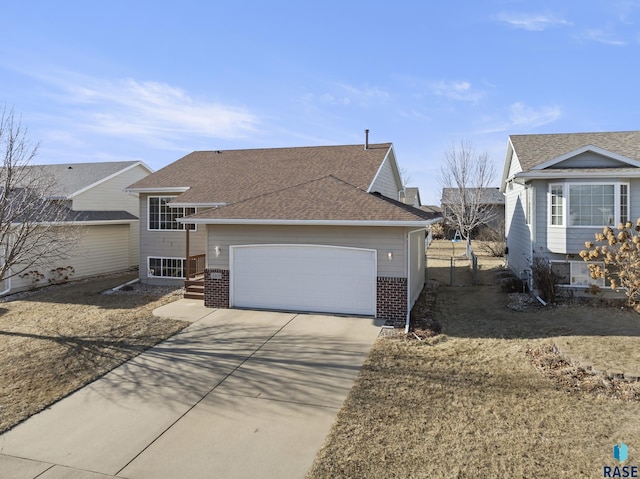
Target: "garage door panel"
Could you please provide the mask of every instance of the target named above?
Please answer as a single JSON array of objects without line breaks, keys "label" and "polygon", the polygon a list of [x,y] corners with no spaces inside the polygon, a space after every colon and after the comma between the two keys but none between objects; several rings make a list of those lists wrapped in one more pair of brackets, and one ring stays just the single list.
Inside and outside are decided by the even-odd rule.
[{"label": "garage door panel", "polygon": [[345,313],[351,314],[374,315],[376,298],[376,250],[308,245],[255,245],[253,246],[232,246],[231,285],[232,305],[240,307]]}]

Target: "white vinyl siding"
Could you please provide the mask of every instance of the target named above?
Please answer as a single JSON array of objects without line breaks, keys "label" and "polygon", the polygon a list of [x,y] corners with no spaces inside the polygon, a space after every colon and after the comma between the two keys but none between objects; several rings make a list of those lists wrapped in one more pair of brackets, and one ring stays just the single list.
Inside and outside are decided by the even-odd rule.
[{"label": "white vinyl siding", "polygon": [[[101,210],[126,211],[138,217],[140,216],[140,203],[137,195],[129,194],[123,190],[130,185],[149,175],[149,170],[141,165],[137,165],[79,194],[72,199],[72,208],[77,211],[85,210],[90,211]],[[129,251],[130,255],[129,266],[133,267],[139,265],[139,250],[140,246],[139,227],[139,221],[130,225],[130,234]]]},{"label": "white vinyl siding", "polygon": [[[129,240],[129,224],[120,225],[105,225],[77,226],[79,233],[79,239],[71,255],[68,259],[57,261],[46,266],[29,268],[32,270],[37,270],[46,277],[37,284],[41,286],[48,284],[48,279],[51,275],[51,270],[59,267],[64,268],[71,266],[74,271],[70,279],[75,280],[102,274],[124,271],[130,269],[130,261],[128,248]],[[10,279],[12,292],[28,289],[30,285],[29,279],[15,276]]]}]

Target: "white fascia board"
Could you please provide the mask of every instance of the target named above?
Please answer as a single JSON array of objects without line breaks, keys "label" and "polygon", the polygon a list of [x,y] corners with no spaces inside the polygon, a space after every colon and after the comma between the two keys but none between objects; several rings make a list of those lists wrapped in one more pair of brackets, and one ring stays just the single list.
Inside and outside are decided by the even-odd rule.
[{"label": "white fascia board", "polygon": [[202,208],[215,208],[225,206],[230,203],[188,203],[174,202],[172,201],[168,203],[171,207]]},{"label": "white fascia board", "polygon": [[440,218],[430,220],[418,221],[357,221],[335,220],[280,220],[258,219],[213,219],[191,218],[186,217],[184,218],[177,218],[177,222],[192,224],[214,224],[237,225],[273,225],[324,226],[373,226],[396,227],[425,227],[436,222],[440,221]]},{"label": "white fascia board", "polygon": [[531,168],[531,170],[540,170],[548,168],[561,162],[589,151],[627,164],[630,166],[640,167],[640,161],[634,160],[630,158],[593,145],[587,145],[565,154]]},{"label": "white fascia board", "polygon": [[601,169],[603,170],[592,172],[575,172],[570,173],[560,171],[555,174],[552,169],[538,172],[533,171],[518,173],[514,175],[513,180],[520,179],[530,180],[535,179],[562,179],[585,178],[640,178],[640,169],[636,172],[605,171],[606,169]]},{"label": "white fascia board", "polygon": [[510,138],[509,136],[507,150],[504,164],[502,176],[500,187],[500,192],[504,193],[506,190],[506,185],[509,179],[508,176],[512,159],[514,154],[514,149]]},{"label": "white fascia board", "polygon": [[137,193],[160,193],[158,194],[167,193],[183,193],[189,190],[191,187],[155,187],[153,188],[127,188],[123,191]]},{"label": "white fascia board", "polygon": [[[37,225],[48,226],[60,226],[64,225],[69,226],[88,226],[99,225],[122,224],[131,224],[135,223],[139,221],[139,219],[124,219],[122,220],[104,220],[82,221],[70,221],[48,222],[34,222],[33,224]],[[18,226],[22,223],[12,223],[12,226]]]},{"label": "white fascia board", "polygon": [[111,179],[132,169],[138,166],[142,166],[146,169],[151,173],[154,172],[149,167],[142,162],[139,161],[101,179],[74,192],[68,196],[68,199],[72,199],[77,196]]}]

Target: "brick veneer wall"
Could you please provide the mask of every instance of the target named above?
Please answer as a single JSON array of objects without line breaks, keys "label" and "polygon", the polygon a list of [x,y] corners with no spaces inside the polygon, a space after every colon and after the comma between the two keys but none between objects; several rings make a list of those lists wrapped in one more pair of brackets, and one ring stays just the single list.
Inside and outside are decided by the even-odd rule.
[{"label": "brick veneer wall", "polygon": [[386,325],[397,327],[405,327],[407,308],[407,278],[389,277],[377,277],[377,306],[376,317],[379,319],[384,319]]},{"label": "brick veneer wall", "polygon": [[[385,277],[377,277],[377,297],[376,318],[385,320],[385,324],[396,327],[404,327],[406,319],[407,307],[407,278]],[[221,269],[205,269],[204,306],[212,308],[229,308],[229,270]],[[217,273],[222,277],[219,279],[213,279],[211,273]]]},{"label": "brick veneer wall", "polygon": [[[216,308],[229,308],[229,270],[219,269],[205,269],[204,278],[205,276],[204,299],[204,303],[205,307]],[[222,279],[213,279],[211,273],[219,273]]]}]

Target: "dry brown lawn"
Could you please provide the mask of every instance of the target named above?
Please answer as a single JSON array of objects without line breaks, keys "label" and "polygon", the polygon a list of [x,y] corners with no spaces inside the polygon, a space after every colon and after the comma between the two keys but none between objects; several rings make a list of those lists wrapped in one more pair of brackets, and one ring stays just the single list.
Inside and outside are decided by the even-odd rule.
[{"label": "dry brown lawn", "polygon": [[107,295],[100,293],[135,277],[130,274],[105,277],[89,281],[75,282],[38,291],[11,301],[0,303],[0,428],[2,432],[75,390],[97,378],[123,362],[185,327],[188,323],[152,317],[152,309],[179,298],[167,288],[147,288]]},{"label": "dry brown lawn", "polygon": [[443,329],[443,334],[421,341],[382,337],[376,342],[361,372],[309,474],[308,478],[489,478],[559,478],[602,477],[604,465],[614,465],[612,446],[621,440],[629,446],[629,464],[640,464],[640,402],[622,400],[577,389],[546,375],[532,363],[527,354],[532,348],[544,348],[560,338],[570,343],[572,352],[592,356],[613,368],[627,370],[640,364],[640,316],[632,311],[580,305],[539,308],[518,312],[506,308],[509,298],[496,285],[488,284],[493,272],[487,267],[482,278],[485,284],[477,287],[439,285],[435,314]]}]

